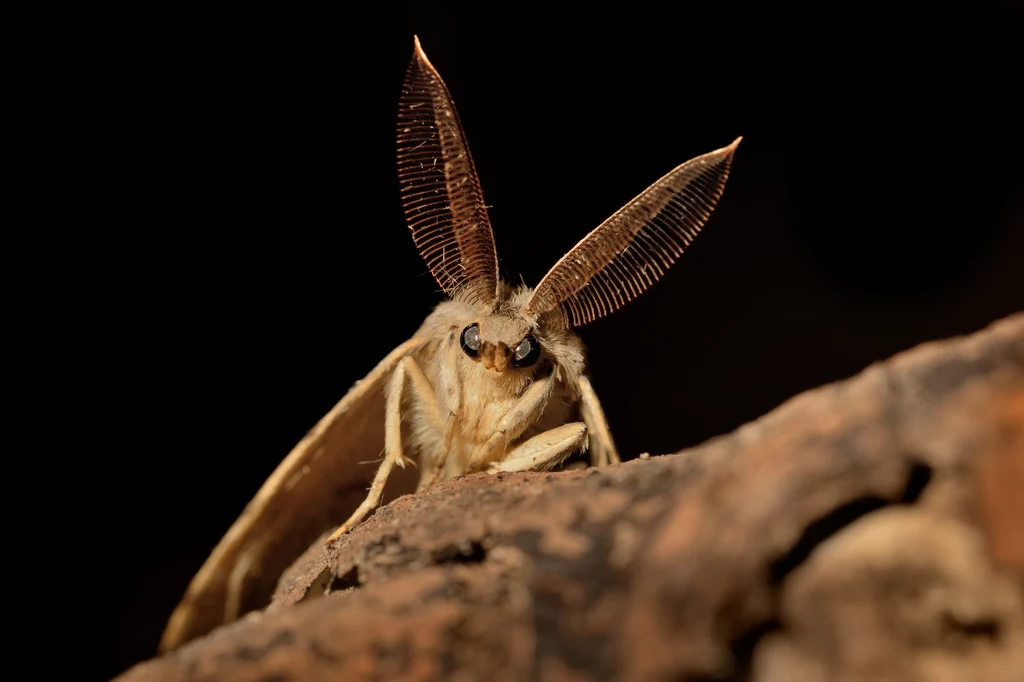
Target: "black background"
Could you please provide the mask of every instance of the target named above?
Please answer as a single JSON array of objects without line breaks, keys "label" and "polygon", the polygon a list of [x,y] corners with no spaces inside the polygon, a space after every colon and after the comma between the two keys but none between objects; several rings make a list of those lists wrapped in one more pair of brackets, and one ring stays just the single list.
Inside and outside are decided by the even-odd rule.
[{"label": "black background", "polygon": [[671,452],[728,432],[804,390],[845,377],[916,343],[971,332],[1024,306],[1024,187],[1021,176],[1021,10],[1005,3],[964,3],[956,11],[847,4],[826,10],[673,5],[671,12],[641,2],[554,12],[549,4],[344,6],[325,13],[268,12],[120,15],[85,50],[91,153],[103,162],[78,169],[94,191],[84,209],[107,227],[89,237],[96,258],[83,282],[93,338],[105,351],[92,368],[104,389],[78,395],[98,409],[84,450],[98,453],[82,518],[91,519],[96,566],[110,576],[93,607],[111,655],[94,674],[106,678],[153,654],[163,624],[194,572],[274,466],[351,385],[412,332],[441,296],[414,249],[404,224],[395,175],[394,132],[397,100],[415,32],[450,88],[470,141],[488,204],[504,277],[533,284],[584,234],[676,164],[744,136],[723,198],[700,238],[663,281],[623,310],[583,328],[593,379],[623,455]]}]

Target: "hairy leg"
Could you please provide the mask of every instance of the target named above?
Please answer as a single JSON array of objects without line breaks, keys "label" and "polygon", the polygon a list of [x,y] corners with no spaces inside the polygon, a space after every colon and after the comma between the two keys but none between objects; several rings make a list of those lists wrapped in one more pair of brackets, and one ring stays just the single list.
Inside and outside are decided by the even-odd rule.
[{"label": "hairy leg", "polygon": [[541,471],[555,466],[572,454],[585,448],[587,444],[587,426],[580,422],[575,422],[548,430],[531,438],[515,447],[501,461],[491,464],[489,470],[492,474],[501,471],[511,472],[518,471]]},{"label": "hairy leg", "polygon": [[587,426],[589,433],[589,450],[591,463],[594,467],[618,463],[621,461],[613,440],[599,400],[587,376],[581,376],[579,384],[581,391],[581,407],[582,417]]},{"label": "hairy leg", "polygon": [[395,464],[403,469],[408,461],[403,452],[401,431],[402,403],[407,390],[412,402],[410,409],[420,411],[440,438],[445,435],[446,423],[441,417],[435,394],[424,374],[412,357],[405,357],[396,368],[389,380],[385,408],[385,449],[384,458],[376,473],[366,498],[349,518],[327,539],[327,546],[331,547],[339,537],[357,524],[379,504],[388,477]]},{"label": "hairy leg", "polygon": [[493,434],[469,457],[468,472],[482,471],[490,463],[504,458],[505,450],[511,442],[523,434],[523,432],[538,420],[546,407],[553,389],[553,381],[551,377],[547,377],[531,384],[523,393],[498,423]]},{"label": "hairy leg", "polygon": [[437,457],[432,468],[424,467],[419,483],[417,487],[417,491],[422,490],[435,484],[439,480],[446,465],[450,454],[455,430],[458,424],[458,417],[454,414],[449,416],[445,430],[445,435],[443,443],[443,448]]}]

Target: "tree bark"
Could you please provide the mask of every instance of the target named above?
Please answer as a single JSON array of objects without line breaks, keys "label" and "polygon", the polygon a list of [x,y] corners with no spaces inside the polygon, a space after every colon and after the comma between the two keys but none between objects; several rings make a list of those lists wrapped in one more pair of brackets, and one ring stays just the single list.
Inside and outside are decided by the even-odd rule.
[{"label": "tree bark", "polygon": [[553,473],[474,475],[446,482],[383,507],[327,552],[319,540],[283,575],[271,606],[162,658],[138,665],[117,679],[127,682],[188,679],[261,680],[673,680],[715,678],[769,681],[1024,680],[1024,316],[1019,313],[969,337],[925,344],[865,370],[856,377],[801,394],[755,422],[690,450],[599,469]]}]

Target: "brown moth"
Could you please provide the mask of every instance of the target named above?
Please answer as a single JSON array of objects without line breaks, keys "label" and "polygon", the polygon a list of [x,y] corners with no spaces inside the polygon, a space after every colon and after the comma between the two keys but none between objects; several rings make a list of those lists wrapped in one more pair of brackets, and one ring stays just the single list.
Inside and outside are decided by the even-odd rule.
[{"label": "brown moth", "polygon": [[[476,472],[533,471],[553,468],[572,455],[586,451],[594,467],[615,463],[620,460],[599,401],[586,375],[583,345],[572,329],[610,313],[648,289],[677,260],[708,219],[723,190],[739,138],[727,147],[699,156],[673,169],[591,232],[557,262],[535,288],[509,285],[500,280],[492,231],[476,173],[454,105],[443,81],[416,40],[402,91],[398,124],[398,165],[402,200],[414,243],[449,300],[439,304],[413,336],[389,354],[317,424],[274,471],[195,576],[165,629],[160,650],[169,651],[266,603],[281,573],[318,535],[344,519],[328,541],[329,545],[359,522],[380,503],[386,482],[396,494],[423,489],[438,481]],[[361,464],[384,454],[375,472]]]}]

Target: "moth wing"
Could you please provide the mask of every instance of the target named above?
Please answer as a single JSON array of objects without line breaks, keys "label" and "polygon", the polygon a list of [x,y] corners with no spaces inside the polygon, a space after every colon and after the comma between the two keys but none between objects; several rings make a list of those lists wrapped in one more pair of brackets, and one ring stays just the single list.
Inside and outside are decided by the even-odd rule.
[{"label": "moth wing", "polygon": [[[427,340],[415,337],[396,348],[334,406],[295,447],[268,478],[192,580],[181,602],[172,614],[161,639],[160,652],[170,651],[224,623],[232,622],[245,613],[267,605],[277,581],[287,567],[324,531],[345,520],[364,498],[377,467],[367,461],[377,460],[383,451],[384,437],[385,388],[388,377],[401,359],[423,347]],[[415,472],[403,482],[396,474],[396,491],[389,484],[389,492],[403,493],[415,491]]]}]

